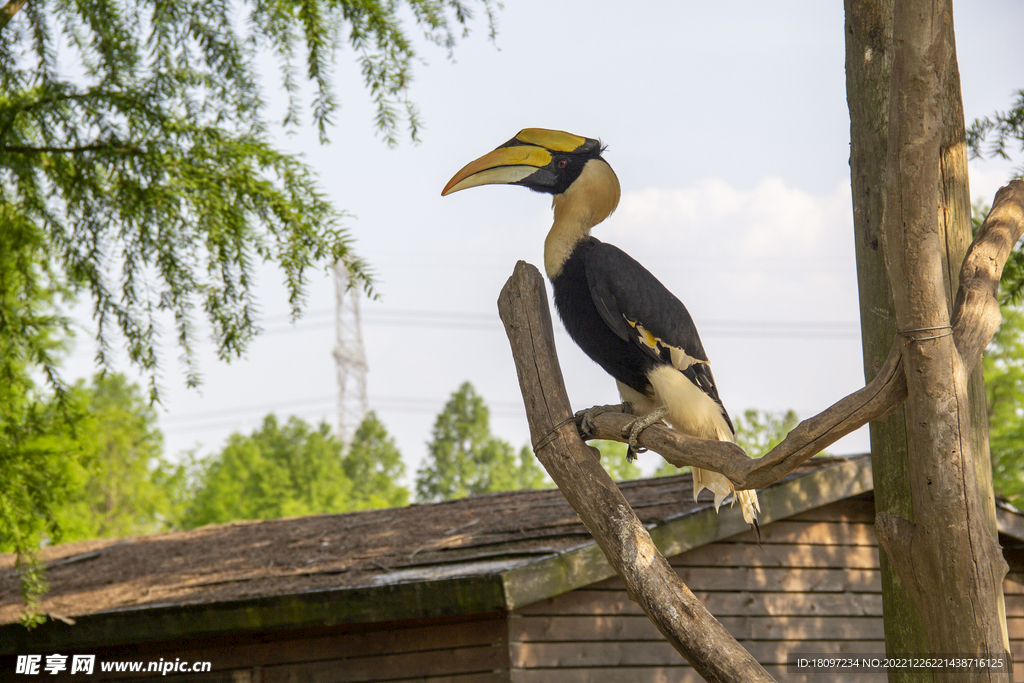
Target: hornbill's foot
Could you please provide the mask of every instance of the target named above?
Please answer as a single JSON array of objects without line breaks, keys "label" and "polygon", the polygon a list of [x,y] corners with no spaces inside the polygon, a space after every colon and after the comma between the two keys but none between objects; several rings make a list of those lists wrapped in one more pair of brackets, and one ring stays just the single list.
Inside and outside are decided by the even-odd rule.
[{"label": "hornbill's foot", "polygon": [[594,438],[594,426],[593,419],[601,414],[609,412],[629,412],[626,404],[615,404],[613,405],[606,405],[596,406],[583,410],[577,411],[574,415],[581,436],[585,439]]},{"label": "hornbill's foot", "polygon": [[648,427],[660,421],[668,413],[668,408],[664,406],[645,415],[638,417],[631,423],[622,429],[622,437],[628,437],[627,460],[632,463],[636,458],[638,454],[647,450],[639,446],[637,439],[640,433]]}]

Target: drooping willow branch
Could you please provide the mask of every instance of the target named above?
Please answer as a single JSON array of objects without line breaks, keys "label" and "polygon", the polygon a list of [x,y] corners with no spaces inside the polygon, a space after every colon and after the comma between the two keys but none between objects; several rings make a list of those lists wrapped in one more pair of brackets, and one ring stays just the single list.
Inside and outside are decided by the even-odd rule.
[{"label": "drooping willow branch", "polygon": [[[863,388],[842,399],[821,413],[802,422],[778,445],[760,459],[750,459],[739,446],[729,443],[696,439],[659,425],[649,427],[640,434],[638,444],[658,453],[676,467],[695,466],[720,472],[730,478],[738,489],[763,488],[780,479],[806,460],[841,438],[871,421],[882,419],[896,409],[907,398],[907,386],[902,365],[902,346],[908,342],[904,337],[897,337],[886,361],[876,376]],[[998,299],[998,285],[1006,260],[1024,232],[1024,181],[1014,180],[997,192],[990,212],[964,259],[952,320],[954,342],[967,372],[972,370],[1001,322]],[[597,439],[625,441],[621,429],[632,422],[634,416],[609,410],[593,417],[590,435]]]},{"label": "drooping willow branch", "polygon": [[94,143],[90,144],[71,147],[59,146],[43,146],[39,147],[29,146],[0,146],[0,154],[8,153],[29,155],[54,153],[59,154],[80,154],[88,152],[108,152],[114,154],[145,154],[144,150],[137,147],[127,146],[117,143]]}]

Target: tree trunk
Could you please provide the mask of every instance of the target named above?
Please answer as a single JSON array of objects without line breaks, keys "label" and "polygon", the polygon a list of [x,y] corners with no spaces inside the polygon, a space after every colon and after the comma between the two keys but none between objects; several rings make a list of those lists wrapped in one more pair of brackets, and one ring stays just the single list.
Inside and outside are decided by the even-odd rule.
[{"label": "tree trunk", "polygon": [[[846,0],[847,85],[851,122],[851,167],[865,375],[870,382],[885,358],[896,329],[894,310],[880,244],[888,128],[888,102],[892,56],[892,20],[895,0]],[[942,253],[944,284],[950,311],[959,282],[959,268],[970,241],[970,207],[962,105],[955,47],[950,50],[942,102],[943,129],[939,189],[939,236],[944,248]],[[907,464],[905,414],[902,408],[890,418],[871,424],[876,510],[914,520]],[[887,648],[889,654],[919,653],[928,651],[923,622],[884,550],[880,553]],[[993,501],[982,367],[976,366],[970,376],[971,431],[979,491],[983,501]],[[891,670],[890,681],[932,680],[931,672]],[[984,503],[990,534],[997,537],[993,504]]]},{"label": "tree trunk", "polygon": [[[895,0],[845,0],[847,96],[851,122],[851,179],[865,379],[868,383],[877,375],[888,354],[896,332],[896,318],[882,251],[882,218],[884,206],[884,179],[888,134],[888,106],[892,52],[892,20]],[[889,417],[869,424],[876,512],[886,512],[914,521],[907,464],[907,450],[904,407],[900,408]],[[887,655],[893,656],[928,652],[927,641],[920,616],[884,549],[879,549]],[[933,680],[931,670],[889,669],[889,683]]]},{"label": "tree trunk", "polygon": [[[879,512],[875,526],[879,539],[922,618],[929,651],[934,654],[1003,654],[1008,650],[1002,606],[1002,581],[1007,569],[994,533],[990,476],[978,476],[983,466],[976,462],[983,440],[973,437],[966,363],[975,359],[961,357],[954,342],[950,323],[955,277],[950,265],[959,246],[955,230],[945,230],[961,221],[966,187],[955,147],[962,147],[962,107],[950,99],[958,85],[953,44],[952,9],[948,0],[901,0],[895,8],[882,246],[893,295],[898,330],[905,339],[903,358],[908,388],[905,421],[907,437],[907,470],[912,511]],[[972,680],[1007,680],[1006,674],[989,672],[970,675]],[[946,680],[950,674],[936,668],[936,680]]]}]

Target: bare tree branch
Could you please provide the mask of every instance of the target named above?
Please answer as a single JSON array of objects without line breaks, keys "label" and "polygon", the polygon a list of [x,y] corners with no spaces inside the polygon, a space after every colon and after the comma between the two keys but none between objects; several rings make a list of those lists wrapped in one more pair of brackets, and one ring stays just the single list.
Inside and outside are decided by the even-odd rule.
[{"label": "bare tree branch", "polygon": [[1002,321],[998,299],[998,288],[1004,265],[1024,232],[1024,181],[1014,180],[997,191],[990,211],[965,257],[960,276],[961,285],[957,293],[952,320],[955,342],[966,369],[970,371],[980,359],[982,353]]},{"label": "bare tree branch", "polygon": [[596,451],[583,443],[575,426],[556,354],[549,310],[542,277],[536,268],[520,261],[499,296],[498,309],[511,345],[534,444],[538,444],[537,457],[579,515],[624,583],[630,596],[639,603],[657,628],[707,681],[726,683],[741,681],[754,683],[774,680],[693,595],[654,544],[645,528],[594,455]]},{"label": "bare tree branch", "polygon": [[0,32],[5,27],[19,10],[23,7],[27,0],[9,0],[0,11]]},{"label": "bare tree branch", "polygon": [[[874,379],[865,387],[844,398],[818,415],[803,421],[779,444],[760,459],[750,459],[738,445],[727,442],[701,440],[660,425],[654,425],[641,432],[638,441],[640,445],[658,453],[667,461],[678,467],[695,466],[720,472],[728,477],[738,489],[763,488],[780,479],[809,458],[870,421],[885,417],[906,398],[907,393],[900,348],[904,341],[898,338],[888,359]],[[594,417],[590,435],[598,439],[625,441],[621,430],[632,422],[633,416],[621,413],[608,412]]]}]

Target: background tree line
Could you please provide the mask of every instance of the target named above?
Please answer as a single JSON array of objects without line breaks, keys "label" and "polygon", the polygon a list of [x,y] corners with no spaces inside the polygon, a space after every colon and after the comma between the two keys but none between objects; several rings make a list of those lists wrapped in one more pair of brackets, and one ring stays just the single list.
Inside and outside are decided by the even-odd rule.
[{"label": "background tree line", "polygon": [[[217,452],[199,458],[194,451],[173,459],[164,453],[156,412],[141,388],[120,374],[97,374],[90,382],[80,381],[70,388],[65,400],[78,415],[74,429],[50,435],[46,447],[56,454],[64,486],[53,494],[53,526],[40,519],[33,533],[49,542],[135,535],[247,519],[266,519],[408,505],[414,494],[405,484],[406,467],[397,446],[375,413],[368,413],[346,449],[325,422],[315,426],[295,416],[283,420],[271,413],[249,434],[235,432]],[[491,434],[489,408],[468,381],[458,387],[436,418],[426,457],[414,477],[413,488],[417,502],[443,501],[481,493],[551,487],[551,483],[527,445],[518,449]],[[778,443],[798,420],[794,412],[779,415],[750,409],[737,418],[739,441],[755,457]],[[625,459],[625,446],[617,442],[597,442],[603,464],[617,481],[639,478],[642,470]],[[655,476],[678,474],[679,470],[663,461]],[[46,407],[46,414],[60,411],[55,398]],[[14,549],[10,539],[3,538],[2,550]]]}]

